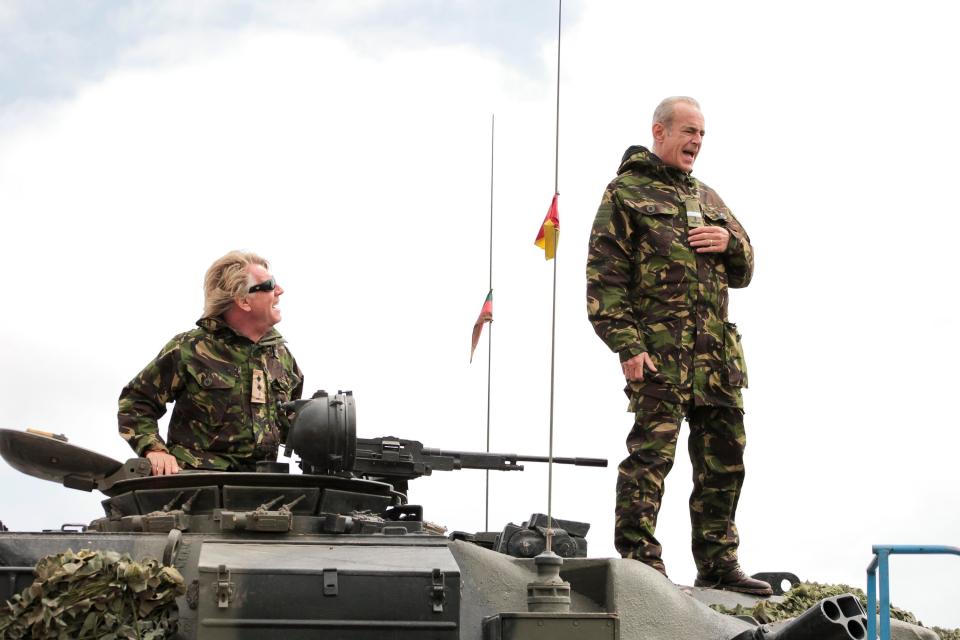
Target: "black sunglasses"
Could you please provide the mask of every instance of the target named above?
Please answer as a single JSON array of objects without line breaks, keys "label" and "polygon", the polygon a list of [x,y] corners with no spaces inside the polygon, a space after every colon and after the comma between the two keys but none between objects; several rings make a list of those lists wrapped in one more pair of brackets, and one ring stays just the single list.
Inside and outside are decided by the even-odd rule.
[{"label": "black sunglasses", "polygon": [[249,288],[248,293],[251,294],[256,292],[265,291],[267,292],[272,291],[276,288],[276,283],[274,278],[270,278],[270,279],[255,285]]}]

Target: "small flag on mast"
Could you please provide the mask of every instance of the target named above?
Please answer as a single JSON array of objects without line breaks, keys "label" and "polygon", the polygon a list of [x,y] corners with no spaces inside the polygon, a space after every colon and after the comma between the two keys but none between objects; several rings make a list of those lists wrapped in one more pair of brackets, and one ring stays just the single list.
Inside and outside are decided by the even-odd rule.
[{"label": "small flag on mast", "polygon": [[484,323],[492,322],[493,318],[492,297],[492,288],[488,294],[481,309],[480,313],[474,325],[472,333],[472,342],[470,360],[471,364],[473,356],[481,335]]},{"label": "small flag on mast", "polygon": [[544,256],[546,260],[555,258],[559,234],[558,194],[555,193],[553,197],[552,202],[536,238],[535,245],[544,250]]}]

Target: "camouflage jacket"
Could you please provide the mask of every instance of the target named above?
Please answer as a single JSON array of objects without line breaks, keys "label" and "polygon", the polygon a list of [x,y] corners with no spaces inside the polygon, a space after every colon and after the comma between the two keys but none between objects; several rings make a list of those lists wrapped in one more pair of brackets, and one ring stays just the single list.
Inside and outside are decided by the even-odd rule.
[{"label": "camouflage jacket", "polygon": [[[300,398],[303,375],[278,332],[272,328],[257,344],[238,334],[219,318],[204,318],[197,322],[198,328],[175,336],[162,350],[120,393],[118,418],[120,434],[140,456],[151,450],[170,451],[182,467],[224,470],[252,470],[257,460],[275,460],[279,444],[286,438],[286,420],[279,420],[277,403]],[[159,437],[157,420],[164,414],[168,402],[175,402],[166,443]]]},{"label": "camouflage jacket", "polygon": [[[634,145],[626,151],[617,176],[607,187],[592,227],[586,271],[588,316],[599,336],[623,361],[647,351],[659,371],[645,373],[643,382],[630,382],[625,390],[631,399],[630,410],[634,409],[638,393],[670,401],[705,405],[742,407],[740,388],[747,385],[746,368],[737,327],[727,321],[728,287],[747,287],[753,273],[753,252],[746,232],[714,190],[686,173],[666,165],[648,149]],[[724,254],[698,254],[687,244],[688,213],[695,214],[698,200],[704,224],[725,226],[730,233],[729,246]]]}]

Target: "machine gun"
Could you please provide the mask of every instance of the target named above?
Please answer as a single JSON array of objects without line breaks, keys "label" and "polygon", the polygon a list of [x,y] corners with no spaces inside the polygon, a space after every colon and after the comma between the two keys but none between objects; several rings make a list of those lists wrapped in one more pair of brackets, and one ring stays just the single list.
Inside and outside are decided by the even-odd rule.
[{"label": "machine gun", "polygon": [[[339,392],[331,397],[326,391],[317,391],[311,399],[283,403],[281,413],[288,412],[293,414],[283,455],[289,457],[293,451],[301,457],[300,466],[305,474],[328,475],[351,475],[390,482],[397,491],[406,492],[409,480],[441,471],[464,469],[523,470],[522,462],[549,462],[549,457],[498,453],[472,452],[425,448],[421,442],[393,437],[356,438],[355,401],[351,391]],[[554,457],[553,463],[582,466],[607,467],[607,459]]]}]

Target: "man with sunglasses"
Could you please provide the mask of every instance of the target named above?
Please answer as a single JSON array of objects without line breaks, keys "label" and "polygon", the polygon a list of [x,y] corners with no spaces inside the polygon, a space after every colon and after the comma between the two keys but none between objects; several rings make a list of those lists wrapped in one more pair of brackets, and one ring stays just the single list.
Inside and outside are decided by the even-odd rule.
[{"label": "man with sunglasses", "polygon": [[[301,397],[303,376],[281,335],[273,328],[282,319],[278,301],[283,291],[269,271],[269,263],[254,253],[233,251],[214,262],[205,274],[205,310],[195,329],[175,336],[161,351],[120,393],[118,418],[120,434],[138,454],[151,460],[153,475],[175,474],[182,469],[203,469],[227,471],[254,471],[257,461],[276,459],[279,444],[286,438],[286,423],[278,404]],[[160,437],[157,422],[170,402],[175,402],[166,440]]]}]

